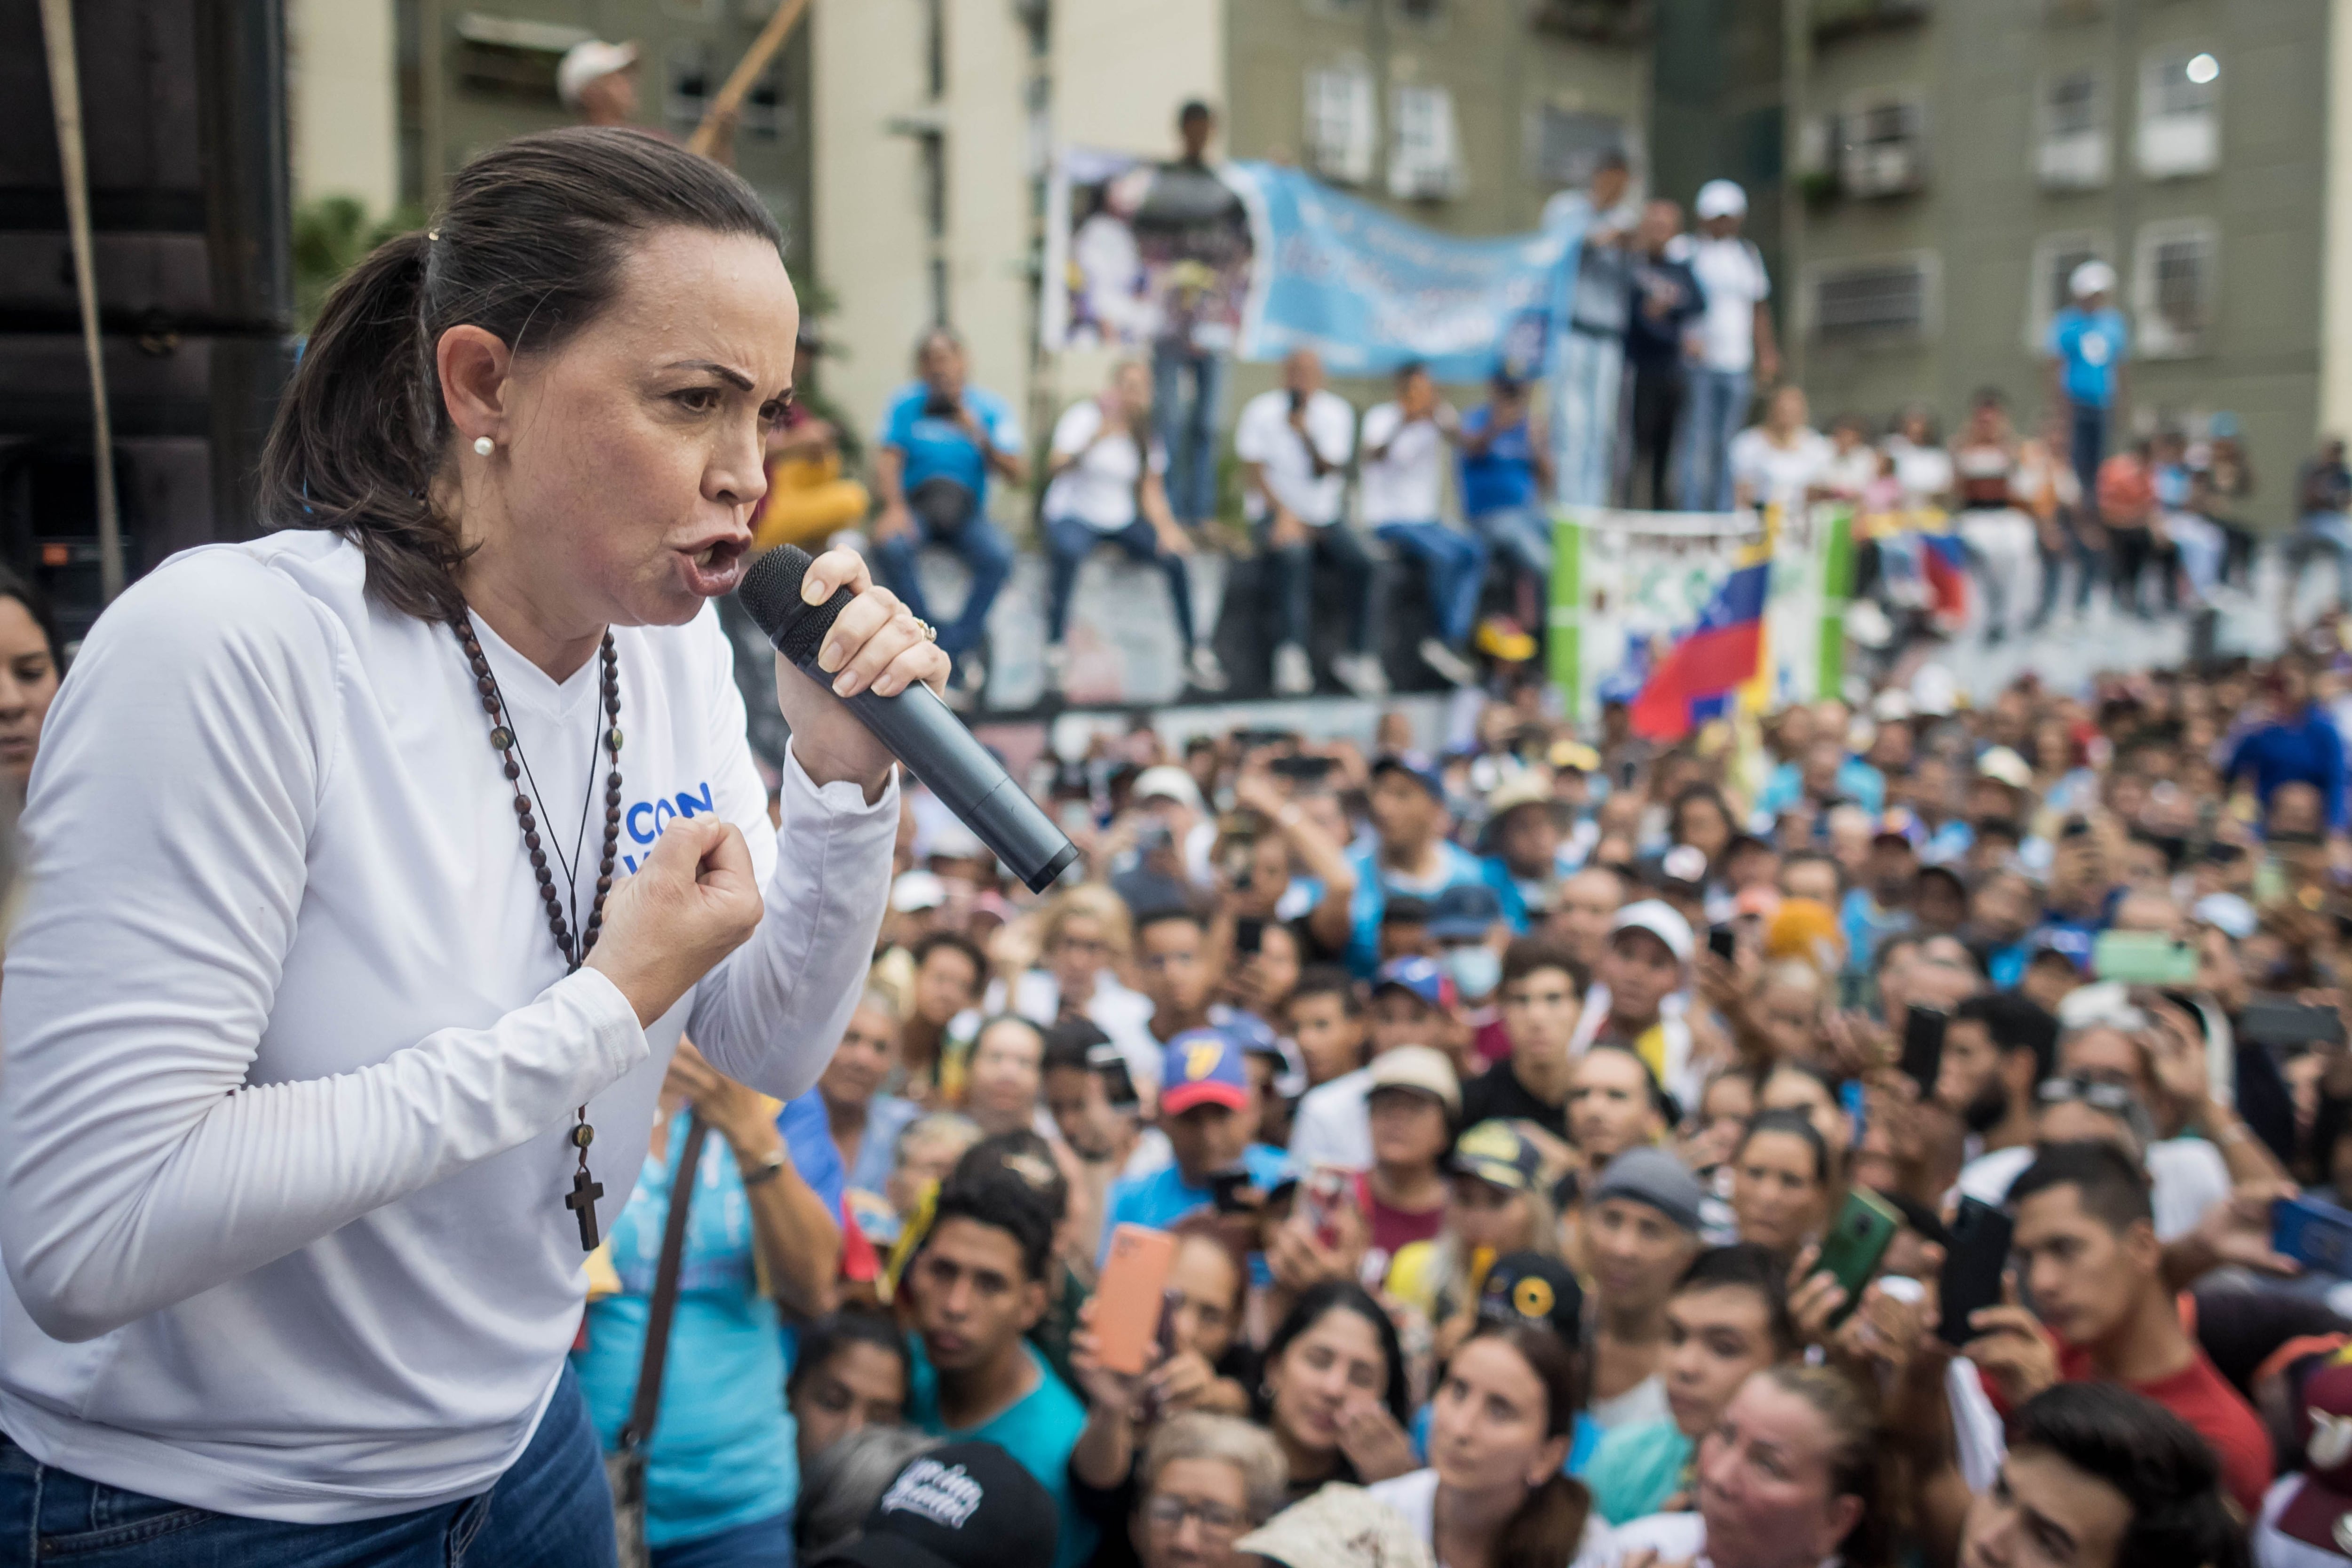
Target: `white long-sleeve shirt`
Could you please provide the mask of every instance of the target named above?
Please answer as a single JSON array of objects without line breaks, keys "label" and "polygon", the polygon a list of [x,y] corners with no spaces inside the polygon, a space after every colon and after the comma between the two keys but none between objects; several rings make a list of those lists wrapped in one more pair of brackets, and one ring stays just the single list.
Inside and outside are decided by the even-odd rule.
[{"label": "white long-sleeve shirt", "polygon": [[[49,716],[23,821],[30,899],[7,951],[0,1089],[0,1426],[40,1460],[101,1481],[233,1514],[312,1523],[380,1517],[479,1493],[521,1453],[555,1384],[583,1301],[583,1255],[569,1191],[573,1107],[587,1104],[604,1225],[629,1197],[668,1059],[684,1029],[723,1072],[784,1098],[817,1078],[854,1005],[884,905],[898,810],[895,786],[870,806],[854,782],[817,786],[789,761],[779,829],[772,828],[715,612],[679,628],[617,628],[625,873],[676,816],[716,812],[743,831],[766,898],[757,933],[650,1029],[597,971],[564,976],[467,662],[451,632],[367,601],[360,551],[328,533],[295,532],[181,554],[129,591],[97,624]],[[565,847],[581,830],[578,911],[586,919],[604,823],[598,660],[559,686],[476,621],[544,801],[542,837]]]}]

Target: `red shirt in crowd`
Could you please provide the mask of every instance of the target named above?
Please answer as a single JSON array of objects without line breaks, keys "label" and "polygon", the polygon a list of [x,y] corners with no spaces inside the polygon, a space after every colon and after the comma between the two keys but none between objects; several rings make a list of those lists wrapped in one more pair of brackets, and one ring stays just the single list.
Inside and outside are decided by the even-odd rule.
[{"label": "red shirt in crowd", "polygon": [[1412,1242],[1435,1240],[1442,1229],[1446,1209],[1443,1204],[1425,1211],[1412,1211],[1391,1206],[1378,1198],[1368,1177],[1359,1176],[1357,1185],[1358,1203],[1368,1221],[1371,1250],[1386,1258],[1392,1258],[1398,1251]]},{"label": "red shirt in crowd", "polygon": [[[2264,1495],[2273,1478],[2273,1454],[2267,1433],[2253,1411],[2220,1373],[2200,1349],[2193,1349],[2191,1363],[2179,1373],[2153,1382],[2121,1385],[2173,1411],[2205,1439],[2220,1461],[2224,1488],[2251,1519],[2259,1515]],[[2062,1345],[2058,1355],[2061,1376],[2068,1382],[2096,1381],[2086,1349]]]}]

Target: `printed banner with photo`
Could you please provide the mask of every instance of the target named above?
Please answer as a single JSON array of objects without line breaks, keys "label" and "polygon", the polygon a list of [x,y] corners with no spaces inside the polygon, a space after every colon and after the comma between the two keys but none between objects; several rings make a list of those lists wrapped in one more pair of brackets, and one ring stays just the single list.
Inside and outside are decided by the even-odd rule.
[{"label": "printed banner with photo", "polygon": [[1542,366],[1551,305],[1577,237],[1572,226],[1501,237],[1463,238],[1407,222],[1293,168],[1260,163],[1229,164],[1212,172],[1074,147],[1059,153],[1048,194],[1046,281],[1040,319],[1046,350],[1101,346],[1138,351],[1171,335],[1252,361],[1276,361],[1296,347],[1314,347],[1336,374],[1382,374],[1412,361],[1426,362],[1441,382],[1478,383],[1503,366],[1526,378]]},{"label": "printed banner with photo", "polygon": [[1556,520],[1550,650],[1552,676],[1573,714],[1589,717],[1604,701],[1638,702],[1648,690],[1651,712],[1687,711],[1683,729],[1714,716],[1736,690],[1762,710],[1809,699],[1839,685],[1843,600],[1831,587],[1843,580],[1847,520],[1842,509],[1814,508],[1781,513],[1657,513],[1605,510],[1564,510]]}]

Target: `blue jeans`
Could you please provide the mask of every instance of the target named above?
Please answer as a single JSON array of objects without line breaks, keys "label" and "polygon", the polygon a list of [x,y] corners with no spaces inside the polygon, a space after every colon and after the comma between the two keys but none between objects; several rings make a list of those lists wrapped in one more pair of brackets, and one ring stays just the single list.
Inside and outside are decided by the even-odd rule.
[{"label": "blue jeans", "polygon": [[1551,523],[1538,506],[1504,509],[1476,515],[1469,521],[1495,554],[1506,558],[1540,584],[1549,583],[1552,561]]},{"label": "blue jeans", "polygon": [[1313,609],[1313,570],[1318,557],[1339,575],[1348,606],[1347,650],[1360,653],[1369,647],[1372,562],[1355,535],[1343,521],[1308,529],[1309,542],[1276,549],[1270,544],[1271,520],[1255,524],[1255,538],[1269,561],[1274,592],[1280,616],[1279,642],[1307,647]]},{"label": "blue jeans", "polygon": [[2339,608],[2352,608],[2352,520],[2340,512],[2313,512],[2303,515],[2288,544],[2287,558],[2290,570],[2289,604],[2312,557],[2323,552],[2333,554],[2339,579]]},{"label": "blue jeans", "polygon": [[0,1436],[0,1568],[69,1563],[80,1568],[579,1568],[615,1562],[611,1499],[595,1433],[573,1372],[568,1366],[526,1450],[487,1492],[459,1502],[348,1524],[303,1525],[222,1514],[110,1487],[37,1462],[25,1450]]},{"label": "blue jeans", "polygon": [[2097,471],[2104,458],[2108,411],[2104,407],[2076,403],[2070,407],[2071,459],[2083,491],[2084,506],[2095,512]]},{"label": "blue jeans", "polygon": [[1197,641],[1185,558],[1161,548],[1157,531],[1146,518],[1138,517],[1118,531],[1104,532],[1077,519],[1045,519],[1050,558],[1047,643],[1057,646],[1065,640],[1070,602],[1078,570],[1096,545],[1116,544],[1132,560],[1159,563],[1168,584],[1182,640],[1188,652]]},{"label": "blue jeans", "polygon": [[1560,500],[1569,506],[1606,506],[1613,490],[1623,378],[1622,338],[1570,330],[1559,337],[1558,359],[1552,377],[1552,450]]},{"label": "blue jeans", "polygon": [[1423,564],[1428,572],[1427,589],[1442,640],[1457,648],[1466,644],[1473,626],[1487,564],[1487,548],[1475,538],[1434,521],[1381,523],[1374,531],[1381,541]]},{"label": "blue jeans", "polygon": [[[1199,351],[1179,342],[1155,343],[1152,359],[1155,430],[1168,452],[1167,493],[1171,510],[1179,522],[1194,527],[1212,517],[1216,507],[1217,436],[1229,362],[1223,355]],[[1183,397],[1183,382],[1189,372],[1193,385],[1191,398]]]},{"label": "blue jeans", "polygon": [[919,550],[926,542],[951,550],[966,563],[971,574],[970,587],[961,613],[952,623],[936,626],[938,647],[952,658],[960,658],[980,645],[990,608],[1013,569],[1013,551],[1002,533],[983,516],[975,515],[948,534],[937,534],[918,516],[914,531],[873,542],[872,550],[883,584],[890,588],[919,619],[933,621],[920,589],[916,565]]},{"label": "blue jeans", "polygon": [[706,1536],[650,1548],[652,1568],[794,1568],[794,1547],[792,1513],[788,1512]]},{"label": "blue jeans", "polygon": [[1747,420],[1752,391],[1752,375],[1747,371],[1728,372],[1693,366],[1687,374],[1678,502],[1685,510],[1726,511],[1733,509],[1735,488],[1728,462],[1728,445]]}]

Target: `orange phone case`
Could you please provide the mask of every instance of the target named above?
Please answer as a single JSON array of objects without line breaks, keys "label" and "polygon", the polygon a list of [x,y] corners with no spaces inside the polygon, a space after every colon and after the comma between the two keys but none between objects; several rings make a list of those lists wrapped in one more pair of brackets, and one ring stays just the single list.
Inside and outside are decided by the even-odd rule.
[{"label": "orange phone case", "polygon": [[1095,1295],[1092,1329],[1100,1364],[1126,1375],[1140,1373],[1151,1363],[1165,1287],[1177,1241],[1170,1233],[1123,1223],[1115,1229]]}]

